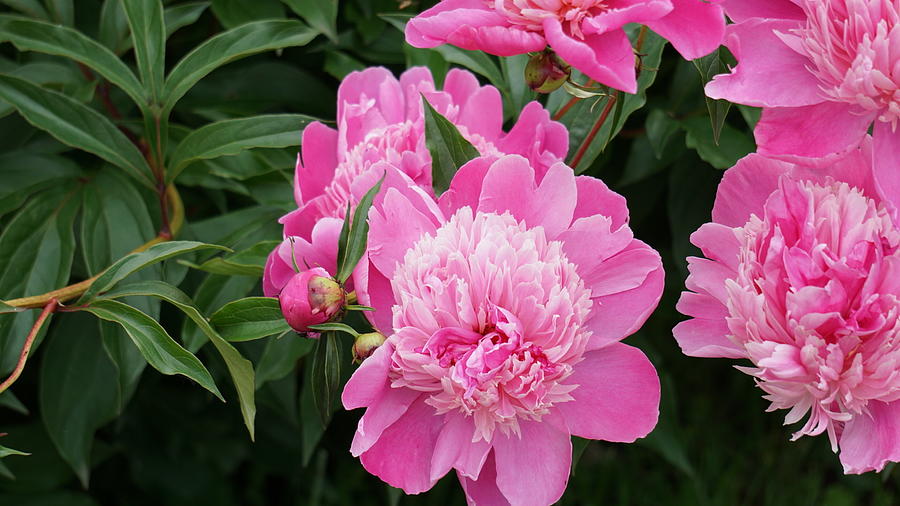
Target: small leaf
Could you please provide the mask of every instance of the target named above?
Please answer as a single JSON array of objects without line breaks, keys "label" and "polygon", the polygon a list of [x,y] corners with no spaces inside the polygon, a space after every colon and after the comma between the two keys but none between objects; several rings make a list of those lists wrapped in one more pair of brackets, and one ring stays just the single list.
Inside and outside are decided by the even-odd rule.
[{"label": "small leaf", "polygon": [[330,322],[316,325],[310,325],[309,328],[320,332],[343,332],[357,338],[360,334],[354,329],[348,325],[338,322]]},{"label": "small leaf", "polygon": [[7,389],[2,393],[0,393],[0,407],[4,407],[24,415],[28,415],[29,411],[25,405],[15,396],[11,390]]},{"label": "small leaf", "polygon": [[333,42],[338,43],[337,37],[336,20],[338,8],[338,0],[281,0],[292,10],[301,17],[312,27],[324,34]]},{"label": "small leaf", "polygon": [[227,248],[220,246],[191,241],[169,241],[152,246],[144,251],[130,254],[118,261],[101,274],[79,300],[79,303],[84,303],[113,287],[117,283],[131,274],[141,269],[178,255],[194,251],[206,249],[214,249],[227,250]]},{"label": "small leaf", "polygon": [[323,425],[327,425],[335,406],[340,388],[341,370],[341,359],[340,348],[337,335],[333,332],[324,332],[318,340],[313,361],[312,380],[313,399]]},{"label": "small leaf", "polygon": [[278,299],[265,297],[249,297],[231,302],[225,305],[210,317],[210,321],[218,330],[223,338],[232,342],[238,342],[258,339],[292,330],[282,315]]},{"label": "small leaf", "polygon": [[361,305],[354,305],[350,304],[352,305],[345,305],[345,310],[350,311],[372,311],[376,310],[373,307]]},{"label": "small leaf", "polygon": [[451,180],[461,166],[480,155],[478,151],[469,141],[464,138],[455,125],[435,110],[423,95],[424,112],[426,131],[426,144],[432,158],[432,174],[435,192],[439,195],[449,188]]},{"label": "small leaf", "polygon": [[37,128],[44,130],[63,143],[94,154],[124,169],[147,186],[154,187],[152,172],[142,154],[132,142],[108,119],[92,109],[62,94],[51,91],[24,80],[7,75],[0,75],[0,98],[13,105],[27,121]]},{"label": "small leaf", "polygon": [[[692,62],[700,73],[701,83],[704,86],[716,75],[728,72],[728,65],[724,60],[725,56],[722,52],[723,48],[718,48],[713,52]],[[712,132],[712,137],[715,145],[719,144],[721,132],[731,106],[731,102],[724,100],[717,100],[709,97],[705,97],[707,108],[710,115],[710,121]]]},{"label": "small leaf", "polygon": [[316,36],[317,32],[300,22],[292,20],[269,20],[249,23],[224,32],[208,40],[186,55],[171,71],[165,85],[163,110],[166,114],[188,90],[201,79],[215,69],[229,62],[257,53],[292,46],[301,46],[306,44]]},{"label": "small leaf", "polygon": [[27,309],[8,305],[0,300],[0,314],[20,312],[24,311]]},{"label": "small leaf", "polygon": [[300,145],[302,129],[314,118],[295,114],[276,114],[221,121],[206,125],[192,132],[179,143],[170,161],[169,181],[174,180],[181,171],[193,161],[237,154],[245,150],[255,148],[281,148]]},{"label": "small leaf", "polygon": [[0,446],[0,458],[4,458],[12,455],[19,456],[29,456],[30,454],[2,446]]},{"label": "small leaf", "polygon": [[205,366],[191,353],[183,348],[153,319],[135,308],[114,300],[97,300],[81,310],[89,312],[104,320],[115,322],[122,326],[150,365],[162,373],[168,375],[181,374],[193,380],[220,399],[224,400]]},{"label": "small leaf", "polygon": [[155,102],[159,101],[162,95],[164,82],[166,33],[161,0],[121,0],[131,32],[139,72],[143,84],[149,95]]},{"label": "small leaf", "polygon": [[144,93],[140,83],[131,70],[112,51],[74,29],[17,16],[0,15],[0,40],[10,41],[21,51],[34,51],[69,58],[87,66],[124,91],[136,104],[143,105]]},{"label": "small leaf", "polygon": [[[376,195],[380,190],[384,177],[384,175],[361,199],[354,212],[347,237],[346,248],[339,251],[339,263],[336,278],[341,284],[350,277],[366,250],[369,226],[367,220],[369,211]],[[349,205],[348,213],[345,219],[344,227],[347,227],[347,221],[349,217]],[[342,228],[341,239],[345,236]]]},{"label": "small leaf", "polygon": [[255,439],[255,383],[253,367],[251,362],[243,357],[238,351],[218,334],[195,306],[193,301],[179,289],[167,283],[160,281],[144,281],[127,285],[107,294],[104,298],[109,299],[138,295],[156,297],[177,307],[197,325],[211,341],[225,362],[239,397],[241,409],[245,424],[250,434],[251,439]]},{"label": "small leaf", "polygon": [[215,274],[229,275],[262,276],[266,260],[273,249],[279,245],[282,241],[263,241],[246,250],[222,257],[215,257],[199,265],[189,264],[194,268]]}]

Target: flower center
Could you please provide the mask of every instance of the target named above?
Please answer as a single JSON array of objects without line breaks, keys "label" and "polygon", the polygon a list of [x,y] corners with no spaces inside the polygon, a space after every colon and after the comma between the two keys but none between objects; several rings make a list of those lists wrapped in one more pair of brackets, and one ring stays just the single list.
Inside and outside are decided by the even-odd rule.
[{"label": "flower center", "polygon": [[900,93],[898,83],[900,76],[900,55],[894,42],[900,38],[900,0],[803,0],[800,4],[807,14],[807,25],[780,36],[791,48],[809,58],[812,64],[811,70],[821,81],[823,91],[829,99],[857,105],[870,112],[878,112],[879,121],[892,123],[894,129],[900,114]]},{"label": "flower center", "polygon": [[607,8],[607,0],[485,0],[488,5],[493,7],[500,13],[507,17],[510,22],[532,31],[543,31],[542,23],[545,19],[556,18],[566,27],[571,35],[580,39],[584,38],[581,28],[581,24],[584,18],[594,15]]},{"label": "flower center", "polygon": [[729,295],[728,325],[734,342],[745,347],[755,367],[742,369],[757,378],[773,409],[790,409],[785,423],[794,423],[810,412],[808,422],[794,437],[819,434],[827,430],[835,448],[837,437],[835,422],[845,422],[857,415],[865,415],[868,400],[893,400],[900,392],[900,285],[897,279],[900,266],[900,235],[884,206],[844,183],[817,184],[783,179],[779,190],[768,199],[763,220],[754,215],[738,233],[743,237],[737,278],[725,282]]},{"label": "flower center", "polygon": [[391,376],[394,387],[405,387],[431,394],[427,402],[440,413],[456,410],[474,419],[477,438],[490,441],[496,427],[504,433],[518,432],[518,419],[538,420],[556,403],[572,400],[568,393],[578,386],[561,384],[571,374],[573,365],[580,361],[591,333],[583,327],[591,307],[590,292],[562,252],[561,243],[547,240],[541,227],[530,229],[508,214],[474,213],[467,207],[460,210],[432,236],[425,236],[407,252],[392,279],[397,305],[393,307],[395,333],[389,338],[395,346]]}]

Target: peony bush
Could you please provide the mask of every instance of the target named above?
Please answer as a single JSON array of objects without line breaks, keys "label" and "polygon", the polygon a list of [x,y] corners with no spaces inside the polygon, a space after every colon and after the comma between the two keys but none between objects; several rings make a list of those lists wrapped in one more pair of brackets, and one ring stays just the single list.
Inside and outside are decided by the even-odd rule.
[{"label": "peony bush", "polygon": [[900,6],[895,0],[213,0],[57,0],[0,3],[0,505],[421,504],[520,505],[581,504],[894,504],[899,494],[893,468],[900,459],[900,300],[894,32]]}]

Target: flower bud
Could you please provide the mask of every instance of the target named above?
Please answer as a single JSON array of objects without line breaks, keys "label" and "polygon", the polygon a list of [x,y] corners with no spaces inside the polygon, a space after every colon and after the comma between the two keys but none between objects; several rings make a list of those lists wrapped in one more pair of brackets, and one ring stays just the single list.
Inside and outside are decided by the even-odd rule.
[{"label": "flower bud", "polygon": [[543,51],[532,56],[525,68],[524,74],[526,82],[532,90],[541,93],[549,93],[559,88],[569,79],[571,72],[571,67],[563,61],[553,51]]},{"label": "flower bud", "polygon": [[359,363],[361,362],[373,354],[377,348],[381,346],[386,340],[385,336],[377,332],[360,334],[356,339],[352,348],[353,361]]},{"label": "flower bud", "polygon": [[345,301],[345,293],[339,284],[332,278],[326,270],[321,267],[317,267],[296,273],[284,287],[278,297],[282,313],[288,324],[297,332],[310,332],[309,326],[325,323],[331,320],[342,311]]}]

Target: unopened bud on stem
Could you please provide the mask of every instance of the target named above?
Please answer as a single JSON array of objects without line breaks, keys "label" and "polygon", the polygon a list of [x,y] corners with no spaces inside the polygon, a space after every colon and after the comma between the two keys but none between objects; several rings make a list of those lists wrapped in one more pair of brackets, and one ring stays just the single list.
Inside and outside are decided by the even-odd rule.
[{"label": "unopened bud on stem", "polygon": [[352,350],[353,358],[354,362],[360,363],[361,362],[373,354],[377,348],[381,346],[386,340],[385,336],[377,332],[361,334],[355,340]]},{"label": "unopened bud on stem", "polygon": [[343,310],[345,303],[345,294],[339,283],[334,280],[326,270],[321,267],[317,267],[296,273],[282,290],[278,297],[282,313],[288,324],[297,332],[310,332],[309,326],[325,323],[333,320]]},{"label": "unopened bud on stem", "polygon": [[552,51],[546,50],[532,56],[525,68],[524,73],[526,82],[532,90],[541,93],[550,93],[563,85],[569,78],[571,74],[571,67],[563,61]]}]

